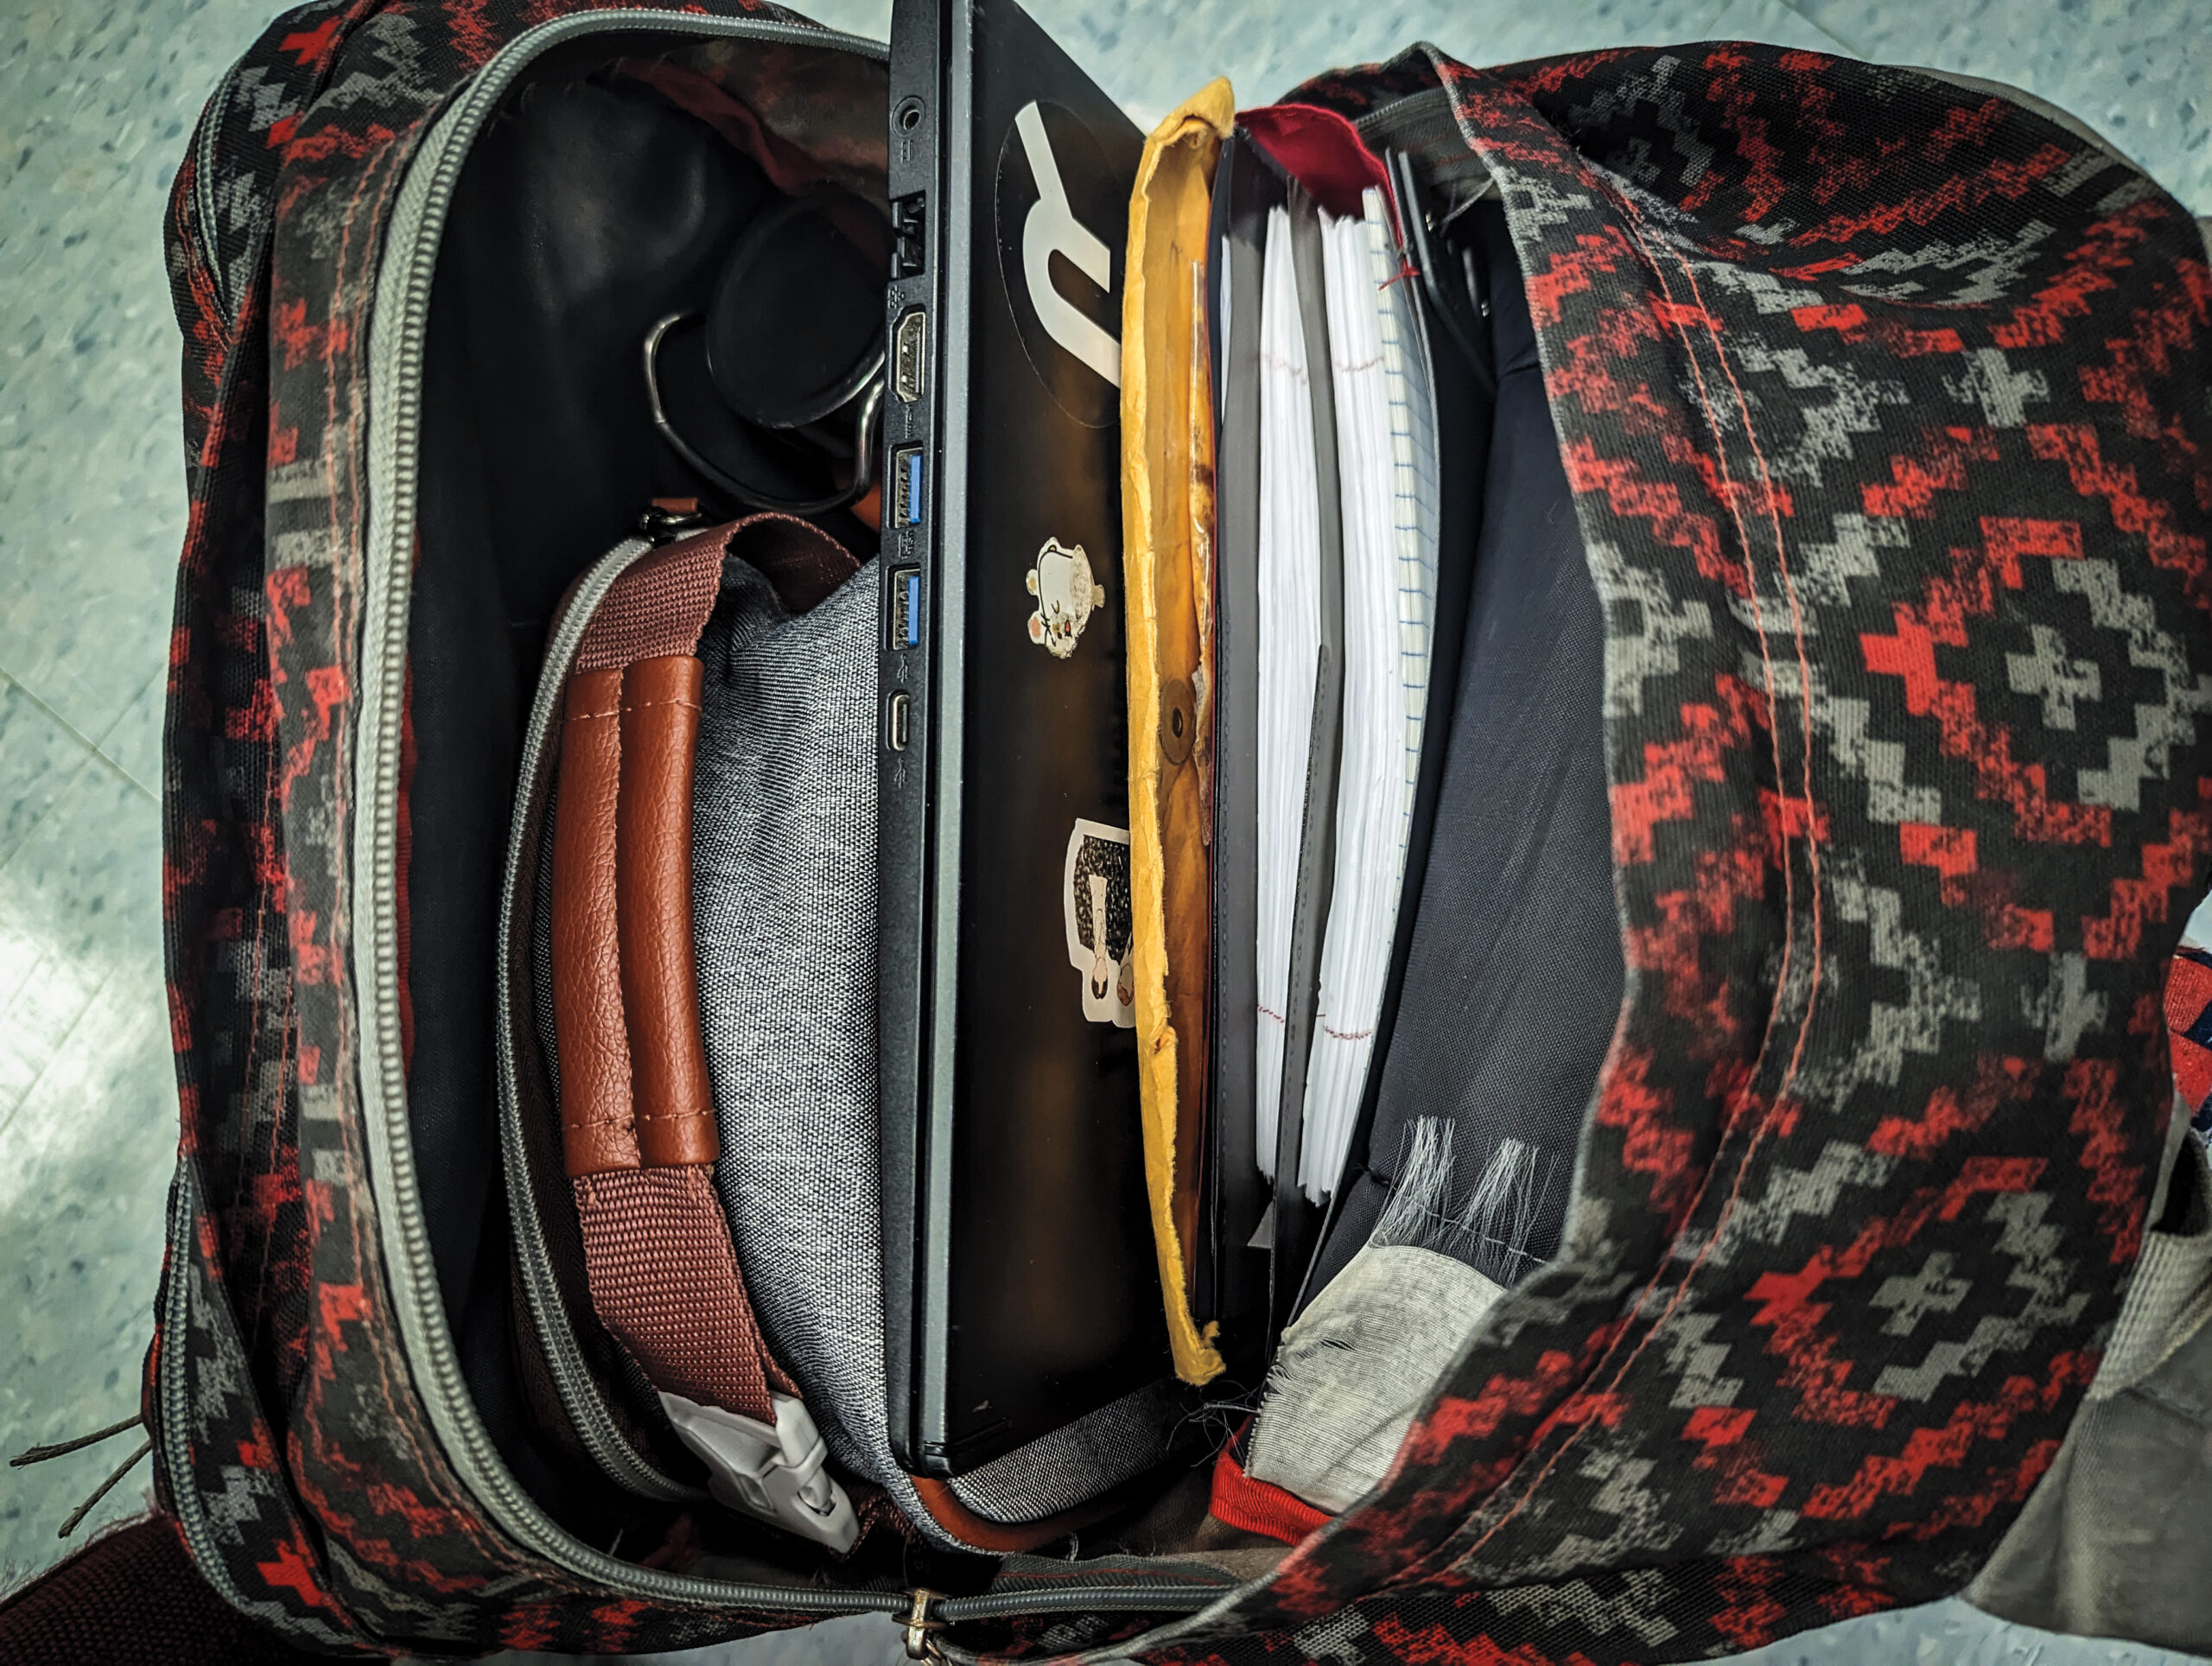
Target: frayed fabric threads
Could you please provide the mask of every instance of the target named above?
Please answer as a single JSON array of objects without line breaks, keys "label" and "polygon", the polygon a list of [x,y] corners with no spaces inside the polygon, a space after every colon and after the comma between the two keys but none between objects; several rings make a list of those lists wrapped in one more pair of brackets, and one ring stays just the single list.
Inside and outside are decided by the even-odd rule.
[{"label": "frayed fabric threads", "polygon": [[1408,1428],[1471,1333],[1534,1259],[1527,1247],[1550,1178],[1534,1148],[1515,1139],[1500,1141],[1464,1205],[1453,1210],[1452,1127],[1442,1118],[1416,1120],[1397,1183],[1367,1243],[1285,1332],[1252,1435],[1248,1473],[1327,1510],[1338,1513],[1382,1481]]}]

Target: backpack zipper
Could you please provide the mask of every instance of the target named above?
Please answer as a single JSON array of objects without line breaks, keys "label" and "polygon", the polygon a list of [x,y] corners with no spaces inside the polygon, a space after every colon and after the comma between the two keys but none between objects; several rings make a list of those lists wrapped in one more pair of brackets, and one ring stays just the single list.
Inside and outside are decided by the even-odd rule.
[{"label": "backpack zipper", "polygon": [[[628,1491],[664,1502],[704,1500],[706,1491],[669,1478],[644,1456],[617,1425],[578,1345],[552,1267],[537,1209],[523,1139],[511,979],[504,964],[496,991],[497,1071],[503,1170],[519,1270],[543,1353],[558,1396],[587,1451],[607,1478]],[[586,572],[549,637],[517,774],[518,792],[537,804],[543,801],[549,737],[558,717],[567,671],[599,604],[620,573],[652,546],[642,537],[626,540]],[[497,938],[503,958],[513,950],[513,917],[518,891],[534,853],[529,849],[535,816],[513,817],[502,887]]]},{"label": "backpack zipper", "polygon": [[[359,813],[353,832],[353,969],[361,1022],[359,1079],[371,1179],[390,1294],[419,1395],[453,1470],[501,1530],[557,1567],[618,1593],[686,1606],[816,1615],[912,1612],[915,1594],[699,1580],[619,1561],[565,1532],[518,1485],[492,1444],[464,1381],[439,1293],[416,1174],[400,1043],[396,900],[399,720],[406,665],[423,347],[431,283],[446,213],[470,144],[524,67],[549,48],[594,33],[646,32],[841,49],[884,62],[882,44],[815,27],[640,9],[572,15],[536,26],[500,49],[431,130],[409,166],[388,228],[371,326],[366,563],[359,740],[354,765]],[[1236,1586],[1193,1591],[1186,1582],[991,1593],[938,1605],[947,1622],[1035,1612],[1110,1609],[1185,1612],[1225,1598]]]},{"label": "backpack zipper", "polygon": [[216,177],[220,127],[243,65],[235,62],[225,73],[205,106],[195,131],[194,143],[194,222],[190,231],[227,331],[236,324],[228,276],[221,264],[215,218],[218,207],[213,181]]},{"label": "backpack zipper", "polygon": [[188,1151],[181,1156],[168,1201],[166,1230],[168,1264],[160,1302],[160,1335],[156,1386],[160,1411],[154,1430],[159,1466],[166,1478],[175,1518],[194,1568],[236,1610],[253,1612],[217,1546],[194,1477],[191,1458],[191,1388],[188,1362],[189,1351],[189,1283],[194,1275],[193,1224],[196,1214],[197,1158]]},{"label": "backpack zipper", "polygon": [[[556,18],[524,32],[495,54],[430,130],[408,168],[389,226],[373,308],[369,354],[368,516],[359,743],[354,764],[359,811],[353,833],[353,973],[361,1021],[359,1078],[372,1193],[391,1300],[420,1397],[454,1473],[502,1531],[567,1573],[620,1593],[688,1606],[822,1615],[906,1610],[898,1593],[698,1580],[620,1561],[565,1532],[520,1487],[493,1447],[467,1391],[438,1290],[416,1174],[399,1035],[396,891],[399,721],[406,664],[423,348],[431,283],[446,215],[471,143],[521,72],[545,50],[588,35],[620,32],[739,39],[841,49],[881,60],[886,49],[873,41],[807,26],[635,9]],[[559,1377],[582,1361],[548,1361]]]}]

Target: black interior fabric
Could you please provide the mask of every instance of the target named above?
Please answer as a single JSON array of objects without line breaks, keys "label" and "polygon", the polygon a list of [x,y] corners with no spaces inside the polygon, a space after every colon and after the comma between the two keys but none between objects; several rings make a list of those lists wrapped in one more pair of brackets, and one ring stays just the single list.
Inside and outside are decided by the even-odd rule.
[{"label": "black interior fabric", "polygon": [[704,307],[728,248],[774,193],[757,166],[704,123],[636,81],[605,74],[529,86],[488,126],[470,151],[443,233],[426,336],[416,570],[410,618],[409,987],[412,1014],[409,1103],[423,1204],[442,1294],[473,1396],[510,1464],[550,1509],[570,1508],[612,1529],[602,1490],[588,1479],[556,1480],[535,1441],[514,1378],[493,1052],[498,905],[523,734],[548,623],[569,582],[632,530],[652,497],[702,491],[652,432],[639,365],[648,327],[670,311]]},{"label": "black interior fabric", "polygon": [[1317,1293],[1368,1238],[1417,1117],[1441,1116],[1452,1122],[1459,1195],[1464,1199],[1503,1139],[1520,1139],[1539,1153],[1540,1207],[1526,1257],[1478,1253],[1480,1269],[1508,1283],[1557,1250],[1579,1134],[1619,1011],[1624,977],[1614,893],[1603,733],[1604,622],[1556,442],[1519,267],[1499,205],[1483,201],[1465,213],[1457,232],[1476,251],[1489,289],[1491,345],[1499,378],[1486,468],[1464,438],[1445,460],[1446,481],[1482,467],[1480,519],[1460,663],[1433,827],[1399,1000],[1365,1141],[1356,1147],[1338,1217],[1307,1289]]}]

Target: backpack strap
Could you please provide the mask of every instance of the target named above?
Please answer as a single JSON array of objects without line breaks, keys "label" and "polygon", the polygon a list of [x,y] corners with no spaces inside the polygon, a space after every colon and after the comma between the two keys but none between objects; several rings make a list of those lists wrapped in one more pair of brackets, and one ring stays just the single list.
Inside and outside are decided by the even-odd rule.
[{"label": "backpack strap", "polygon": [[551,920],[555,1032],[561,1071],[563,1154],[577,1205],[594,1308],[660,1391],[774,1426],[777,1396],[797,1396],[797,1386],[774,1357],[753,1313],[711,1174],[720,1148],[701,1027],[692,932],[690,793],[703,668],[694,650],[719,593],[724,555],[740,550],[774,582],[791,606],[810,606],[857,568],[853,557],[817,527],[786,516],[762,515],[675,544],[640,559],[613,583],[582,639],[566,690],[555,836]]}]

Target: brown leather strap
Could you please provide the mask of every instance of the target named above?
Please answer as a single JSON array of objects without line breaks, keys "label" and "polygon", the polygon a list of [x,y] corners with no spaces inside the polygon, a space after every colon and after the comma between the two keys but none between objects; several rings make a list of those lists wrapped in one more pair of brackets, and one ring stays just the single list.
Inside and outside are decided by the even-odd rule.
[{"label": "brown leather strap", "polygon": [[622,1002],[605,998],[620,986],[616,857],[622,671],[610,668],[579,673],[568,684],[562,741],[550,916],[556,1039],[562,1086],[563,1145],[567,1172],[571,1177],[639,1166],[641,1153],[633,1129],[630,1050]]},{"label": "brown leather strap", "polygon": [[578,1209],[594,1309],[658,1389],[772,1424],[768,1391],[797,1392],[760,1332],[710,1174],[719,1146],[698,1009],[690,906],[691,793],[703,669],[693,652],[717,596],[725,553],[741,553],[775,583],[789,607],[810,607],[857,569],[852,556],[817,528],[788,517],[762,515],[647,553],[613,582],[585,631],[566,692],[555,838],[552,907],[554,1017],[562,1078],[563,1154]]},{"label": "brown leather strap", "polygon": [[638,1148],[645,1167],[714,1163],[720,1151],[702,1033],[694,951],[691,874],[692,782],[702,674],[701,661],[685,653],[634,661],[622,674],[616,883],[622,1010],[626,1022]]}]

